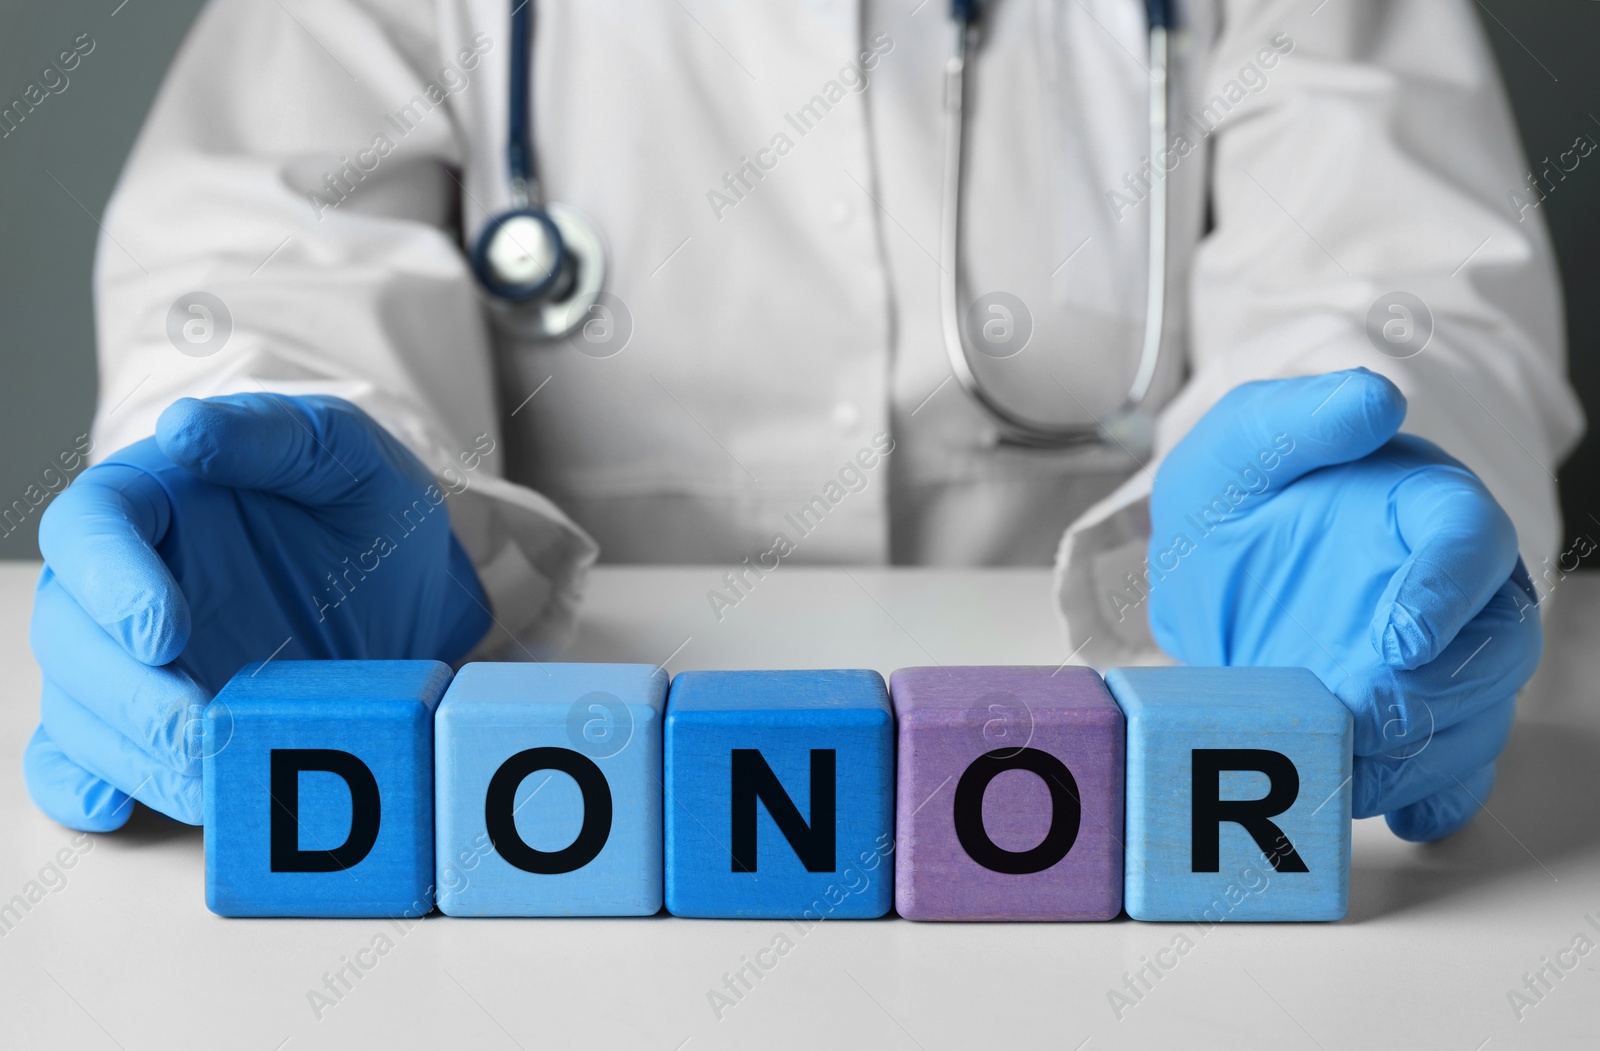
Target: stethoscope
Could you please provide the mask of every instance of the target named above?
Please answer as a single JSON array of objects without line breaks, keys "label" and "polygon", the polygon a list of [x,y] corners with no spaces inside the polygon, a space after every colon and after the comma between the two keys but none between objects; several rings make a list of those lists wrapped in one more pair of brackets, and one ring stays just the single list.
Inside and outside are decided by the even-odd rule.
[{"label": "stethoscope", "polygon": [[[527,309],[520,325],[536,338],[560,339],[582,324],[603,292],[606,263],[604,243],[594,223],[568,205],[542,203],[531,128],[532,0],[514,0],[511,19],[512,50],[507,158],[513,207],[492,217],[479,235],[472,254],[473,270],[488,293]],[[951,0],[955,47],[947,65],[945,100],[945,146],[941,216],[941,324],[947,356],[959,385],[1000,425],[999,441],[1033,448],[1058,449],[1110,444],[1129,450],[1149,447],[1151,423],[1144,405],[1160,361],[1166,304],[1168,190],[1164,179],[1153,179],[1150,188],[1145,323],[1138,367],[1123,405],[1114,413],[1092,424],[1059,425],[1036,420],[1007,407],[987,389],[973,368],[959,310],[965,116],[965,66],[981,42],[980,0]],[[1149,140],[1152,162],[1166,149],[1169,131],[1168,96],[1169,32],[1173,26],[1171,0],[1146,0],[1149,61]]]},{"label": "stethoscope", "polygon": [[[947,356],[959,385],[1000,424],[999,439],[1002,443],[1042,449],[1061,449],[1092,445],[1116,446],[1135,455],[1150,448],[1153,424],[1144,404],[1160,362],[1166,305],[1167,233],[1167,181],[1152,178],[1149,195],[1150,219],[1148,232],[1146,305],[1142,346],[1138,367],[1123,405],[1110,415],[1091,424],[1058,425],[1031,418],[1005,406],[983,384],[973,368],[959,310],[965,114],[965,66],[981,42],[980,0],[952,0],[951,15],[954,26],[954,49],[947,65],[945,104],[946,118],[940,253],[942,330]],[[1149,145],[1152,164],[1168,147],[1169,125],[1168,105],[1169,33],[1174,21],[1170,0],[1146,0],[1149,64]]]},{"label": "stethoscope", "polygon": [[483,288],[492,295],[517,306],[516,319],[518,330],[534,339],[556,340],[568,335],[584,323],[603,292],[606,267],[605,243],[593,221],[569,206],[543,201],[533,143],[531,81],[533,46],[533,0],[512,0],[509,117],[507,155],[512,207],[491,217],[479,234],[471,254],[472,267]]}]

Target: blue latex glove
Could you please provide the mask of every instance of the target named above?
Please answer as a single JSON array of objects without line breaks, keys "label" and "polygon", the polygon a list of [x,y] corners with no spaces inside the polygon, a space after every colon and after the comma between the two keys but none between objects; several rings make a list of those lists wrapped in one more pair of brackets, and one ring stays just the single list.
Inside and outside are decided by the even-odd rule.
[{"label": "blue latex glove", "polygon": [[1403,838],[1422,842],[1447,836],[1467,823],[1493,786],[1494,762],[1510,733],[1516,693],[1536,669],[1543,645],[1535,590],[1520,560],[1513,523],[1475,475],[1428,441],[1397,433],[1406,413],[1405,398],[1389,380],[1362,369],[1319,376],[1244,384],[1222,399],[1163,462],[1153,486],[1150,621],[1157,643],[1182,662],[1200,665],[1303,666],[1312,669],[1355,714],[1353,808],[1357,818],[1385,814],[1390,828]]},{"label": "blue latex glove", "polygon": [[460,659],[482,637],[492,619],[476,573],[451,531],[443,493],[417,459],[358,408],[340,399],[262,394],[178,400],[161,415],[155,437],[127,447],[82,474],[48,509],[41,522],[39,543],[47,563],[36,592],[30,639],[43,676],[40,726],[27,747],[23,763],[30,794],[46,815],[71,828],[103,832],[121,826],[132,813],[130,796],[187,824],[202,822],[200,714],[215,692],[246,662],[267,659]]}]

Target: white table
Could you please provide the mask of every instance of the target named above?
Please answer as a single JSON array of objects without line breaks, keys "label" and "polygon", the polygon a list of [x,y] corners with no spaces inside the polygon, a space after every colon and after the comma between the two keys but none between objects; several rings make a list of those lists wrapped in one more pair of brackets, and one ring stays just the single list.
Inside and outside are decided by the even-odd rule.
[{"label": "white table", "polygon": [[[1590,639],[1600,603],[1600,578],[1573,578],[1559,587],[1548,657],[1509,750],[1487,815],[1449,842],[1424,849],[1395,840],[1379,820],[1357,823],[1351,916],[1338,925],[1243,925],[1212,928],[1147,923],[967,925],[826,921],[802,936],[786,924],[675,919],[473,920],[433,916],[400,930],[385,921],[221,920],[204,908],[201,833],[141,811],[122,833],[97,837],[66,879],[0,937],[0,1048],[571,1048],[1005,1048],[1227,1047],[1476,1049],[1594,1047],[1600,1042],[1600,950],[1587,955],[1518,1020],[1506,994],[1583,931],[1599,946],[1600,852],[1600,720],[1579,713],[1600,708],[1600,649]],[[783,567],[719,623],[705,598],[722,569],[609,568],[595,573],[575,660],[664,662],[670,667],[874,667],[883,672],[922,663],[1059,663],[1066,657],[1042,571],[817,570]],[[22,784],[18,757],[36,719],[38,677],[25,643],[34,565],[0,565],[0,650],[14,674],[0,722],[0,903],[19,892],[73,835],[34,812]],[[796,946],[719,1020],[706,995],[783,930]],[[1184,934],[1195,943],[1137,1004],[1115,1017],[1107,993]],[[394,947],[317,1019],[307,993],[383,934]]]}]

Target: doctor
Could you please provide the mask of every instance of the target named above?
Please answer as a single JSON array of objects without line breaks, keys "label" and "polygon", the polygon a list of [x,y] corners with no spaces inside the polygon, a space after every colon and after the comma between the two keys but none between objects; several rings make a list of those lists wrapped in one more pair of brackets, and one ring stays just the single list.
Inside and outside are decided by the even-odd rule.
[{"label": "doctor", "polygon": [[[1540,657],[1537,595],[1526,570],[1558,550],[1555,469],[1583,422],[1567,384],[1553,260],[1491,57],[1467,0],[1191,0],[993,0],[969,29],[971,5],[872,0],[584,3],[532,0],[517,29],[505,0],[220,0],[206,7],[173,64],[105,217],[96,273],[101,390],[94,465],[48,509],[32,640],[44,677],[41,723],[24,760],[32,797],[54,819],[81,830],[118,828],[137,800],[191,824],[201,820],[197,712],[245,660],[522,654],[563,640],[597,549],[615,561],[724,563],[748,588],[779,563],[1055,563],[1069,648],[1097,665],[1151,659],[1311,666],[1357,715],[1355,809],[1421,841],[1461,828],[1489,792],[1517,693]],[[963,100],[957,224],[949,222],[954,101]],[[723,616],[743,591],[708,595],[707,617]]]}]

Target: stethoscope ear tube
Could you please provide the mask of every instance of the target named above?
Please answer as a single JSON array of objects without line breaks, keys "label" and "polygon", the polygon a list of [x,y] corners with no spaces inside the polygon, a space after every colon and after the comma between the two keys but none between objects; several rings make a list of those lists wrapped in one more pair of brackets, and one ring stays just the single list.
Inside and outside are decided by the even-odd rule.
[{"label": "stethoscope ear tube", "polygon": [[540,201],[536,160],[533,144],[531,76],[532,59],[535,42],[533,36],[533,0],[509,0],[512,4],[511,53],[509,79],[507,159],[514,210],[525,210]]},{"label": "stethoscope ear tube", "polygon": [[[1149,226],[1148,230],[1146,312],[1139,365],[1127,397],[1129,408],[1137,408],[1143,403],[1154,380],[1163,342],[1166,310],[1169,208],[1168,179],[1151,178]],[[1160,158],[1170,147],[1169,86],[1170,48],[1169,31],[1165,25],[1153,25],[1150,32],[1149,154],[1153,172]]]},{"label": "stethoscope ear tube", "polygon": [[[979,42],[977,0],[952,0],[953,50],[947,64],[945,84],[945,140],[940,243],[940,293],[941,331],[952,372],[963,390],[1000,424],[1001,443],[1035,449],[1057,450],[1096,445],[1117,446],[1137,459],[1149,454],[1154,424],[1143,405],[1157,372],[1163,342],[1166,302],[1168,196],[1166,179],[1151,180],[1145,323],[1139,363],[1124,404],[1115,412],[1091,424],[1053,424],[1028,417],[1001,403],[983,384],[971,364],[971,354],[960,318],[964,160],[966,66]],[[1168,81],[1170,58],[1168,31],[1173,17],[1169,0],[1148,0],[1150,73],[1149,144],[1152,161],[1167,149],[1169,128]]]}]

